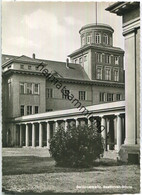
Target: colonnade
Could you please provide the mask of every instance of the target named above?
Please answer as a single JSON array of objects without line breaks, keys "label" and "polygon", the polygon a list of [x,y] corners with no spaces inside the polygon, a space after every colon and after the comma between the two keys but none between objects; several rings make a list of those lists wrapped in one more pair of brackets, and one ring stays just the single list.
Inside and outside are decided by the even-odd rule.
[{"label": "colonnade", "polygon": [[83,117],[66,118],[40,121],[23,122],[18,124],[15,125],[17,125],[18,141],[18,145],[22,147],[24,146],[27,147],[46,147],[49,149],[50,145],[49,141],[59,126],[61,124],[64,128],[66,132],[69,125],[73,124],[77,126],[85,124],[91,125],[94,120],[96,121],[96,124],[101,126],[101,130],[102,130],[101,134],[104,139],[105,146],[104,149],[107,150],[115,150],[113,149],[119,150],[121,145],[124,141],[125,137],[125,127],[124,129],[125,123],[125,118],[124,114],[118,114],[120,113],[113,115],[104,115],[87,118]]}]

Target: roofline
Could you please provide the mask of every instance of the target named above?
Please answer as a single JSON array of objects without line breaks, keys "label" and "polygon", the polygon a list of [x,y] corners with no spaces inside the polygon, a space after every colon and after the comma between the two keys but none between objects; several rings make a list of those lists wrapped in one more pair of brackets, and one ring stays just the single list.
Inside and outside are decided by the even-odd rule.
[{"label": "roofline", "polygon": [[[92,80],[84,80],[76,79],[64,78],[60,78],[55,76],[55,79],[56,77],[59,81],[70,82],[75,83],[79,83],[91,85],[106,86],[117,87],[115,86],[122,88],[124,88],[125,84],[124,83],[120,83],[109,81]],[[26,74],[35,75],[35,74],[40,76],[44,76],[46,78],[41,72],[26,71],[22,70],[23,71],[19,70],[9,69],[9,70],[3,73],[3,75],[6,75],[11,73]]]},{"label": "roofline", "polygon": [[116,47],[109,47],[111,48],[107,47],[103,47],[99,48],[101,46],[91,45],[89,45],[82,47],[77,50],[76,50],[72,53],[69,55],[67,56],[70,57],[74,56],[74,55],[84,51],[87,49],[95,49],[96,46],[96,49],[102,49],[104,52],[106,48],[108,51],[112,51],[113,49],[113,52],[115,48],[117,52],[120,53],[124,54],[124,49],[123,51],[120,47],[121,50],[120,50]]}]

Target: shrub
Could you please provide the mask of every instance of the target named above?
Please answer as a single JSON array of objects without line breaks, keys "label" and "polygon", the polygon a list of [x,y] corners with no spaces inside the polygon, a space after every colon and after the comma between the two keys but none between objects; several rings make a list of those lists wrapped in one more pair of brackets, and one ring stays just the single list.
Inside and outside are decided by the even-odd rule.
[{"label": "shrub", "polygon": [[85,125],[76,127],[75,125],[71,126],[69,126],[66,132],[65,132],[64,128],[60,127],[58,128],[56,133],[55,133],[50,141],[50,152],[55,161],[58,166],[75,167],[88,167],[93,166],[93,162],[98,158],[100,158],[100,154],[102,154],[104,150],[103,149],[103,138],[101,137],[101,133],[98,133],[98,130],[95,125],[91,124],[93,125],[89,126]]}]

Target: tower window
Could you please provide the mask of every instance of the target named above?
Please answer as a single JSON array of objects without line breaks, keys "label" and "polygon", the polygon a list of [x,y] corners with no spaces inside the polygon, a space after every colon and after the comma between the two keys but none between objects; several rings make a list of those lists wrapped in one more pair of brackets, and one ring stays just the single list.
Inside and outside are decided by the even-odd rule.
[{"label": "tower window", "polygon": [[87,55],[85,55],[84,58],[84,62],[87,61]]},{"label": "tower window", "polygon": [[86,45],[85,44],[85,37],[82,37],[82,46]]},{"label": "tower window", "polygon": [[100,67],[98,67],[96,71],[96,75],[97,79],[102,80],[102,68]]},{"label": "tower window", "polygon": [[82,64],[82,58],[83,57],[79,58],[79,64]]},{"label": "tower window", "polygon": [[95,43],[97,44],[101,43],[101,34],[100,33],[96,33],[95,36]]},{"label": "tower window", "polygon": [[39,84],[34,84],[34,94],[39,94]]},{"label": "tower window", "polygon": [[111,55],[107,54],[105,56],[105,63],[110,64],[111,62]]},{"label": "tower window", "polygon": [[114,81],[119,81],[119,71],[118,70],[114,70]]},{"label": "tower window", "polygon": [[91,42],[91,36],[87,36],[87,44],[90,44]]},{"label": "tower window", "polygon": [[106,100],[106,93],[102,92],[100,92],[100,102],[105,102]]},{"label": "tower window", "polygon": [[35,114],[38,113],[38,106],[35,106]]},{"label": "tower window", "polygon": [[97,62],[102,62],[102,54],[101,53],[97,53],[96,57],[97,55]]},{"label": "tower window", "polygon": [[24,85],[25,87],[24,83],[20,83],[20,93],[23,94],[24,94],[25,90],[25,89]]},{"label": "tower window", "polygon": [[105,79],[107,80],[111,80],[111,69],[109,68],[108,67],[105,71]]},{"label": "tower window", "polygon": [[118,65],[119,63],[119,57],[117,56],[114,57],[115,65]]},{"label": "tower window", "polygon": [[116,101],[118,101],[122,100],[122,94],[116,94]]},{"label": "tower window", "polygon": [[69,99],[69,97],[70,91],[68,90],[64,90],[62,94],[62,99]]},{"label": "tower window", "polygon": [[106,34],[105,33],[103,37],[104,39],[104,44],[108,44],[108,35]]},{"label": "tower window", "polygon": [[32,94],[32,83],[27,83],[27,94]]}]

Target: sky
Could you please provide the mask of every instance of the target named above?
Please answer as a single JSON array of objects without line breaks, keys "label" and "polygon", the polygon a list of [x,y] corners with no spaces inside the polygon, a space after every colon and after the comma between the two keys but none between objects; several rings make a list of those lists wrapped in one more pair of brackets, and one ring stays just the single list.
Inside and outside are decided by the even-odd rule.
[{"label": "sky", "polygon": [[[2,5],[2,53],[12,55],[26,55],[31,57],[34,52],[37,58],[59,61],[66,61],[67,56],[75,50],[81,48],[79,31],[84,25],[96,22],[96,3],[92,1],[93,2],[18,2],[3,2]],[[113,45],[117,47],[124,49],[124,39],[122,35],[122,18],[105,10],[106,6],[107,8],[111,2],[97,2],[97,22],[100,23],[109,24],[114,30]]]}]

